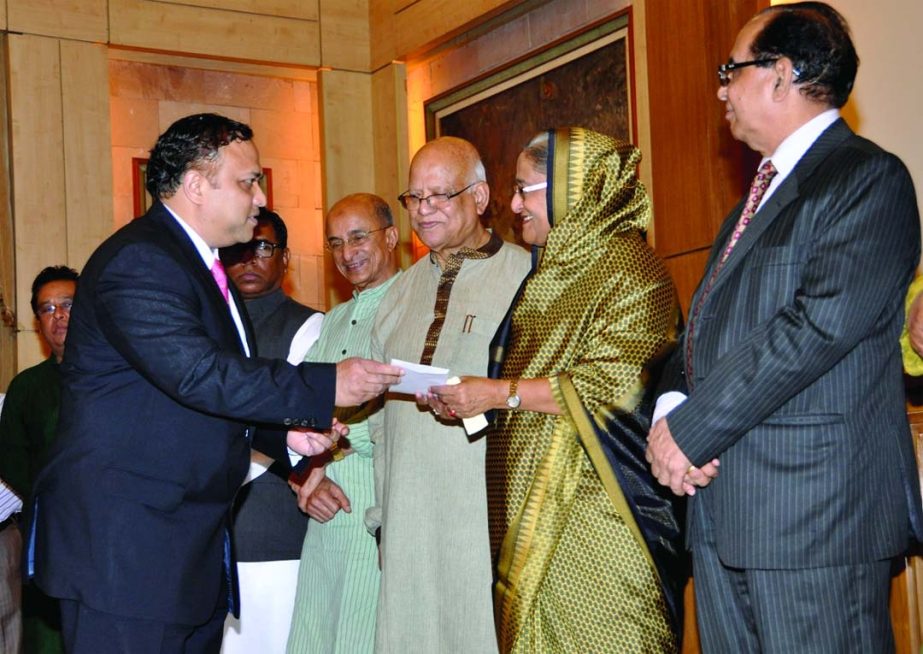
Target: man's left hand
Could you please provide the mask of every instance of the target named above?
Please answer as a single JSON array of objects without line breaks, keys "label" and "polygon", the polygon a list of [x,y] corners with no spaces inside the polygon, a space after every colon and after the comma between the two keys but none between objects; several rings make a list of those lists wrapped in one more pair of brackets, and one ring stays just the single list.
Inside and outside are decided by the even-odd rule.
[{"label": "man's left hand", "polygon": [[334,418],[330,431],[323,432],[308,430],[290,430],[287,434],[287,445],[293,451],[304,456],[316,456],[330,449],[335,441],[349,433],[349,427]]},{"label": "man's left hand", "polygon": [[[702,470],[692,466],[691,462],[680,449],[673,438],[665,417],[655,423],[648,436],[648,445],[645,456],[651,468],[653,474],[660,484],[669,487],[675,495],[694,494],[695,488],[691,481],[686,479],[687,474],[692,475]],[[711,479],[703,473],[695,476],[696,480],[703,481],[705,486]]]}]

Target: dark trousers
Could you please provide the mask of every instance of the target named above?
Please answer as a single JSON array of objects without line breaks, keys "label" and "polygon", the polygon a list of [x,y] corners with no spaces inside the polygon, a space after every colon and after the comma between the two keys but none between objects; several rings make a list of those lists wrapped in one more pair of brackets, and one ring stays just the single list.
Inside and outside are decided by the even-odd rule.
[{"label": "dark trousers", "polygon": [[97,611],[74,600],[60,600],[62,631],[66,653],[71,654],[99,654],[103,653],[124,654],[218,654],[220,648],[227,607],[217,607],[213,616],[204,624],[195,626],[172,624],[113,615]]},{"label": "dark trousers", "polygon": [[699,502],[694,502],[692,547],[697,619],[702,653],[828,653],[832,654],[893,652],[895,646],[889,611],[891,561],[878,561],[861,564],[817,568],[776,570],[731,568],[721,563],[716,550],[710,521]]}]

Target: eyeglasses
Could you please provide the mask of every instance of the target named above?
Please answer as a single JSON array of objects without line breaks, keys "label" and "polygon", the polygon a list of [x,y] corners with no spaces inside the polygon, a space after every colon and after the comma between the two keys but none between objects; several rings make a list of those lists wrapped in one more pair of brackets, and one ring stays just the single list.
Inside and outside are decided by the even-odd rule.
[{"label": "eyeglasses", "polygon": [[446,207],[451,200],[469,189],[480,181],[475,181],[457,192],[451,193],[438,193],[423,197],[412,194],[409,190],[404,192],[397,199],[407,211],[415,211],[420,207],[421,203],[426,202],[431,209],[441,209]]},{"label": "eyeglasses", "polygon": [[779,57],[775,57],[741,62],[737,62],[729,61],[728,63],[719,65],[717,69],[717,73],[720,86],[725,87],[730,83],[731,79],[730,73],[735,70],[749,66],[770,64],[778,61]]},{"label": "eyeglasses", "polygon": [[59,309],[65,313],[70,313],[73,305],[73,301],[64,301],[58,304],[48,303],[40,305],[37,312],[40,317],[46,317],[55,315]]},{"label": "eyeglasses", "polygon": [[338,238],[329,238],[324,247],[331,252],[336,252],[341,250],[347,245],[355,247],[360,246],[367,242],[371,234],[385,230],[388,227],[383,227],[376,229],[367,231],[357,230],[350,233],[345,240]]},{"label": "eyeglasses", "polygon": [[246,243],[238,244],[220,249],[220,256],[222,263],[226,266],[234,265],[251,260],[252,258],[267,259],[271,258],[274,254],[276,250],[284,249],[282,245],[274,243],[264,239],[256,239]]},{"label": "eyeglasses", "polygon": [[513,195],[519,195],[520,197],[524,197],[526,193],[539,190],[546,189],[548,185],[547,181],[525,186],[518,182],[513,183]]}]

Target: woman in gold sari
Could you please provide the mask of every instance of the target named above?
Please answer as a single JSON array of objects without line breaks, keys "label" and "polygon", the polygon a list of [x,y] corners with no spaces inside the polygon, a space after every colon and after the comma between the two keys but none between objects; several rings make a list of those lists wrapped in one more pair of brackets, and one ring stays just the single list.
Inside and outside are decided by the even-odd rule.
[{"label": "woman in gold sari", "polygon": [[682,571],[678,524],[670,496],[651,477],[643,457],[656,366],[674,345],[678,311],[670,276],[643,238],[650,219],[650,201],[635,172],[641,153],[631,145],[585,129],[575,128],[548,131],[534,138],[518,158],[512,209],[521,216],[523,239],[534,246],[536,266],[521,290],[497,349],[503,352],[502,379],[464,378],[460,385],[431,388],[430,404],[441,416],[462,418],[499,408],[495,425],[487,436],[487,470],[491,539],[496,558],[495,608],[500,652],[674,652],[679,646]]}]

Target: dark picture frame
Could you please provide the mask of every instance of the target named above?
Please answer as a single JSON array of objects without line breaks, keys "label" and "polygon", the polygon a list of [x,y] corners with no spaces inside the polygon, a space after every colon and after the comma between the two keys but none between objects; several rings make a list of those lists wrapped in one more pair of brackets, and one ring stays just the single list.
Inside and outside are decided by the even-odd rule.
[{"label": "dark picture frame", "polygon": [[509,206],[515,174],[516,158],[529,139],[541,130],[557,127],[580,126],[636,143],[636,133],[631,45],[630,12],[624,12],[586,30],[550,45],[539,52],[467,84],[424,102],[427,140],[444,135],[460,136],[474,143],[482,156],[491,190],[491,199],[483,220],[506,240],[519,241],[518,223]]}]

